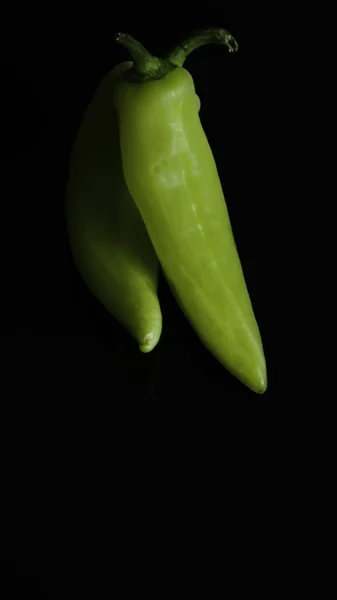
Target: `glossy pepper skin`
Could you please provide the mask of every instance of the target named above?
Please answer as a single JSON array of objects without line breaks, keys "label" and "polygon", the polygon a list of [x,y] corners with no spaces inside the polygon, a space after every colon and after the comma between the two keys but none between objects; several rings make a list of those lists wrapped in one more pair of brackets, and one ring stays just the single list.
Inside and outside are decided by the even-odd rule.
[{"label": "glossy pepper skin", "polygon": [[[263,393],[267,386],[266,364],[259,330],[254,314],[233,235],[227,208],[213,155],[199,118],[194,85],[191,75],[181,65],[188,42],[171,54],[171,59],[161,63],[156,72],[156,63],[152,63],[150,70],[140,56],[145,49],[138,50],[139,69],[132,77],[120,77],[115,89],[115,102],[119,117],[121,152],[125,179],[133,198],[139,209],[168,282],[183,311],[203,343],[223,366],[254,392]],[[122,37],[121,42],[128,46],[137,64],[137,49]]]},{"label": "glossy pepper skin", "polygon": [[117,116],[113,104],[113,87],[117,76],[131,68],[132,63],[128,62],[119,65],[103,79],[83,117],[71,155],[68,178],[66,209],[66,214],[70,245],[75,263],[89,289],[118,321],[122,323],[138,343],[141,351],[149,352],[157,345],[162,329],[162,317],[157,292],[159,263],[139,212],[132,199],[124,179],[120,153]]}]

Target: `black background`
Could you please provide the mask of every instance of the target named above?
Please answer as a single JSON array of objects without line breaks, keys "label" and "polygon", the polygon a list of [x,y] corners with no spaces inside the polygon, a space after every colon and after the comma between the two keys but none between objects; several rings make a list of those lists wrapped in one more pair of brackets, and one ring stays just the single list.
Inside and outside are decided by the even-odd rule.
[{"label": "black background", "polygon": [[[280,147],[294,115],[288,113],[289,91],[284,79],[286,47],[278,44],[289,16],[221,2],[219,8],[208,7],[185,6],[186,17],[181,15],[178,6],[82,8],[74,15],[58,8],[28,9],[3,21],[1,136],[2,195],[1,202],[2,309],[3,385],[2,426],[5,434],[4,457],[13,486],[7,484],[9,510],[4,512],[4,526],[17,530],[4,545],[4,580],[18,586],[44,586],[46,598],[60,590],[69,572],[84,586],[84,571],[98,559],[88,539],[99,537],[101,548],[109,545],[110,530],[121,526],[121,506],[129,506],[127,529],[136,507],[120,490],[131,486],[136,505],[148,491],[147,485],[159,487],[158,497],[169,495],[162,482],[163,476],[181,489],[186,485],[184,476],[177,482],[170,469],[188,474],[202,472],[203,487],[219,498],[212,485],[204,481],[210,471],[219,480],[242,452],[248,458],[268,435],[270,440],[280,434],[281,423],[291,422],[289,376],[283,350],[292,343],[286,323],[288,297],[285,238],[289,235],[283,228],[293,200],[283,193],[283,175],[290,168]],[[175,302],[162,277],[159,292],[163,315],[163,332],[159,345],[150,355],[141,355],[134,341],[88,292],[73,264],[68,245],[64,217],[65,188],[68,159],[81,116],[99,82],[116,63],[128,59],[127,52],[112,40],[116,30],[130,33],[158,56],[192,30],[202,26],[225,26],[239,42],[239,52],[231,55],[221,46],[202,47],[187,59],[185,66],[193,76],[201,104],[200,117],[216,159],[246,279],[263,340],[270,384],[264,396],[257,396],[228,374],[203,347]],[[96,589],[98,566],[89,583]],[[146,474],[149,463],[154,470]]]}]

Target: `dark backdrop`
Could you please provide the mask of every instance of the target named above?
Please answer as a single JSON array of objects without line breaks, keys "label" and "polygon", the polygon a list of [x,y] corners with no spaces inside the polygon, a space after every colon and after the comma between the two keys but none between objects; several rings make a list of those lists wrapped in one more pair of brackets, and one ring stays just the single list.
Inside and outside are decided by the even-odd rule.
[{"label": "dark backdrop", "polygon": [[[45,581],[48,597],[61,588],[68,572],[73,572],[72,585],[87,586],[88,565],[96,564],[90,585],[97,581],[97,532],[100,551],[110,552],[112,529],[137,527],[149,517],[140,514],[139,503],[154,485],[156,502],[151,504],[152,515],[170,494],[166,487],[183,491],[192,473],[202,483],[198,498],[209,494],[215,506],[223,496],[224,475],[243,455],[247,485],[253,497],[259,488],[250,459],[267,435],[270,443],[291,413],[291,384],[283,349],[290,343],[285,321],[287,271],[280,259],[279,232],[292,201],[283,193],[283,174],[288,164],[278,145],[287,125],[287,88],[283,84],[283,50],[278,43],[287,17],[223,2],[217,8],[185,6],[186,17],[181,15],[178,6],[149,6],[78,9],[76,15],[56,7],[40,10],[30,7],[4,21],[2,60],[1,160],[2,176],[1,252],[3,379],[2,421],[5,437],[4,462],[12,485],[6,485],[8,508],[4,513],[4,527],[11,532],[4,543],[6,582]],[[128,31],[155,54],[160,54],[193,29],[207,25],[227,27],[239,43],[239,52],[231,55],[221,46],[204,47],[190,56],[185,65],[192,75],[201,101],[201,119],[216,159],[246,279],[264,343],[269,379],[268,391],[262,397],[253,394],[223,369],[201,344],[175,302],[162,277],[159,291],[164,323],[161,341],[151,355],[142,355],[133,340],[88,292],[73,264],[68,245],[64,217],[65,186],[68,159],[81,116],[101,78],[118,62],[127,59],[127,52],[113,41],[113,32]],[[263,461],[270,452],[268,442],[261,451]],[[126,523],[119,510],[129,507]],[[131,485],[132,493],[121,492]]]}]

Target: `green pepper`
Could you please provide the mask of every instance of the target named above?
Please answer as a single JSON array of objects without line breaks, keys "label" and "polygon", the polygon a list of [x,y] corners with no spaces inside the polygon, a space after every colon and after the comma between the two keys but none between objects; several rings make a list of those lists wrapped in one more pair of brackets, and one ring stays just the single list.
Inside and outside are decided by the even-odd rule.
[{"label": "green pepper", "polygon": [[258,393],[264,393],[267,387],[266,363],[260,335],[235,242],[224,196],[213,155],[198,115],[198,106],[192,75],[182,66],[187,55],[194,49],[205,43],[212,42],[226,44],[231,52],[237,50],[237,43],[226,30],[208,29],[189,38],[164,59],[157,58],[148,53],[141,44],[126,34],[117,34],[116,39],[129,50],[134,60],[133,68],[118,78],[114,90],[114,100],[118,113],[122,162],[126,183],[143,219],[166,278],[183,311],[203,343],[221,364],[249,388]]},{"label": "green pepper", "polygon": [[112,90],[117,76],[131,68],[133,63],[128,62],[117,66],[103,79],[83,117],[71,155],[69,169],[67,191],[66,214],[70,245],[76,266],[90,290],[116,319],[121,322],[137,341],[142,352],[149,352],[157,345],[162,329],[162,316],[157,294],[159,263],[140,214],[131,197],[124,179],[120,153],[117,116],[113,104]]}]

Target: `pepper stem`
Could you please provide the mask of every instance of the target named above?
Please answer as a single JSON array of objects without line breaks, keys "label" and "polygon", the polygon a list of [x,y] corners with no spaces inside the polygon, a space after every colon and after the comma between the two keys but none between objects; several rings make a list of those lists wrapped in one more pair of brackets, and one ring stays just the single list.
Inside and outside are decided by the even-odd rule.
[{"label": "pepper stem", "polygon": [[152,55],[136,40],[130,35],[123,33],[118,33],[114,36],[115,40],[128,49],[134,61],[133,67],[130,71],[131,78],[137,81],[147,81],[160,79],[166,75],[177,66],[165,59],[158,58]]},{"label": "pepper stem", "polygon": [[198,30],[193,33],[180,44],[167,56],[167,60],[177,66],[182,66],[188,55],[193,51],[203,45],[210,44],[221,44],[227,46],[230,53],[238,50],[238,45],[235,39],[227,30],[218,28],[208,28],[204,29]]}]

